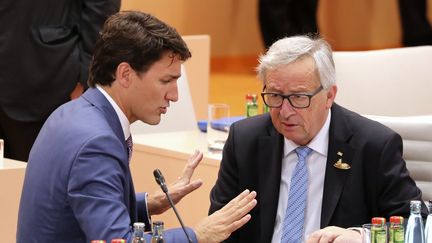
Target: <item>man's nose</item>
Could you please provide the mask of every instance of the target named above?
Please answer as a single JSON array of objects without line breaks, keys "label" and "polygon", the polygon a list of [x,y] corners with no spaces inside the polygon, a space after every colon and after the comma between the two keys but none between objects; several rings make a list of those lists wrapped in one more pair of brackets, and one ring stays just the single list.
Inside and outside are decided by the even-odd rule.
[{"label": "man's nose", "polygon": [[178,89],[177,82],[174,86],[169,89],[166,95],[166,99],[173,102],[177,102],[179,97],[178,96]]},{"label": "man's nose", "polygon": [[282,106],[280,108],[280,113],[284,118],[288,117],[296,112],[295,111],[295,110],[293,106],[292,106],[287,98],[284,98],[282,104]]}]

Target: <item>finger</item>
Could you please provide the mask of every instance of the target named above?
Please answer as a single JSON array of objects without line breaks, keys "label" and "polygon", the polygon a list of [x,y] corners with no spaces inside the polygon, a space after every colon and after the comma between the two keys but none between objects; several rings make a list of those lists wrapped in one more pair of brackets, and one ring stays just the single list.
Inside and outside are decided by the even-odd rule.
[{"label": "finger", "polygon": [[[247,189],[246,189],[230,201],[227,205],[239,203],[241,201],[245,198],[246,198],[253,192],[251,192]],[[256,194],[256,192],[253,193]]]},{"label": "finger", "polygon": [[324,232],[321,236],[319,242],[320,243],[326,243],[333,242],[336,237],[335,237],[336,235],[332,232]]},{"label": "finger", "polygon": [[228,231],[232,232],[236,230],[241,227],[249,221],[251,217],[248,213],[256,206],[257,202],[254,198],[252,201],[251,201],[242,208],[240,210],[236,210],[234,213],[230,214],[229,213],[227,219],[228,225],[231,221],[232,222],[228,227]]},{"label": "finger", "polygon": [[198,164],[201,160],[203,157],[203,153],[198,150],[195,150],[193,154],[192,153],[188,159],[188,161],[187,165],[189,165],[189,167],[196,168]]},{"label": "finger", "polygon": [[246,197],[250,194],[250,191],[247,189],[246,189],[230,201],[223,207],[218,211],[223,212],[230,210],[229,209],[233,207],[240,201]]},{"label": "finger", "polygon": [[228,203],[224,211],[228,213],[228,214],[232,214],[238,212],[242,212],[238,210],[240,210],[246,205],[252,201],[256,196],[256,192],[255,191],[249,192],[249,190],[245,190],[235,198]]},{"label": "finger", "polygon": [[170,196],[172,197],[173,201],[177,202],[182,198],[188,194],[202,186],[203,182],[201,179],[199,179],[192,181],[192,182],[181,187],[173,187],[171,191],[170,189]]},{"label": "finger", "polygon": [[172,191],[179,195],[184,196],[197,189],[201,186],[202,186],[203,182],[201,179],[196,179],[198,180],[195,180],[186,185],[183,186],[176,190],[174,190]]},{"label": "finger", "polygon": [[320,234],[319,234],[315,232],[316,233],[311,234],[308,238],[307,236],[307,240],[306,243],[318,243],[320,239]]},{"label": "finger", "polygon": [[188,161],[183,170],[180,180],[185,181],[183,182],[188,183],[193,174],[195,169],[202,160],[203,157],[203,153],[197,150],[195,150],[194,154],[193,154],[189,157]]},{"label": "finger", "polygon": [[[226,211],[222,213],[224,218],[225,218],[227,223],[230,223],[235,221],[243,217],[247,214],[256,206],[257,202],[257,200],[252,197],[245,197],[247,198],[243,199],[248,201],[244,201],[240,204],[237,204]],[[243,204],[244,202],[248,202],[245,204]]]},{"label": "finger", "polygon": [[244,225],[251,219],[251,215],[249,214],[248,214],[244,216],[240,219],[234,222],[228,227],[230,232],[234,232],[235,231]]}]

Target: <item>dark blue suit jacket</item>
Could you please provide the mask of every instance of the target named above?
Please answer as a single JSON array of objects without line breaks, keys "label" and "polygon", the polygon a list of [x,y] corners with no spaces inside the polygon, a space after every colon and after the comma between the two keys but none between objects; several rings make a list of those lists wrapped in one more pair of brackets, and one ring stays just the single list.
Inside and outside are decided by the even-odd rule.
[{"label": "dark blue suit jacket", "polygon": [[[135,194],[129,166],[127,147],[119,119],[112,106],[98,89],[90,89],[78,99],[67,103],[56,110],[48,119],[44,125],[32,149],[27,167],[20,205],[18,222],[17,237],[17,243],[40,242],[90,242],[90,240],[101,239],[110,242],[112,238],[125,238],[130,240],[132,236],[131,223],[141,221],[149,225],[147,212],[143,194]],[[187,242],[183,232],[178,229],[166,232],[167,242]]]}]

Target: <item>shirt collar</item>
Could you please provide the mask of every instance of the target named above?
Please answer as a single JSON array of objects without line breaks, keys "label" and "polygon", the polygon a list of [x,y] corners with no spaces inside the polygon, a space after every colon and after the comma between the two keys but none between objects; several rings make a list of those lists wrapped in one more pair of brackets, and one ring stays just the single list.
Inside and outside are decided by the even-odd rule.
[{"label": "shirt collar", "polygon": [[[318,133],[311,141],[307,146],[313,150],[314,151],[326,157],[327,157],[328,147],[329,135],[329,131],[331,116],[331,110],[330,110],[323,126]],[[298,145],[292,141],[284,137],[284,158],[298,147],[300,146]]]},{"label": "shirt collar", "polygon": [[120,121],[124,136],[125,136],[125,140],[127,140],[131,134],[130,129],[130,125],[129,121],[126,116],[117,104],[112,98],[100,85],[96,85],[96,87],[106,98],[114,109]]}]

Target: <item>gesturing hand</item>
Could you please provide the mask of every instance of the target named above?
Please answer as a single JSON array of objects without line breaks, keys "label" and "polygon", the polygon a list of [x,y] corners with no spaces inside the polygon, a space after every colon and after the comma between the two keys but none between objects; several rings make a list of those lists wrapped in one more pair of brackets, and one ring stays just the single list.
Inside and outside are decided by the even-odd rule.
[{"label": "gesturing hand", "polygon": [[[181,175],[177,180],[172,183],[168,185],[168,191],[172,200],[173,200],[174,204],[178,203],[182,198],[202,185],[202,181],[198,180],[190,181],[195,169],[201,161],[203,157],[203,153],[197,150],[189,158],[185,166]],[[170,208],[170,205],[163,191],[159,189],[152,194],[148,195],[147,203],[149,214],[152,215],[160,214],[164,212]]]},{"label": "gesturing hand", "polygon": [[245,190],[227,204],[224,207],[203,219],[200,223],[194,227],[197,239],[199,243],[214,243],[221,242],[229,237],[231,233],[238,229],[249,221],[251,217],[249,213],[257,204],[255,191],[249,192],[249,190]]},{"label": "gesturing hand", "polygon": [[336,243],[362,243],[361,234],[353,230],[338,227],[334,226],[329,226],[327,227],[322,229],[314,232],[309,236],[306,242],[309,243],[331,243],[329,242]]}]

